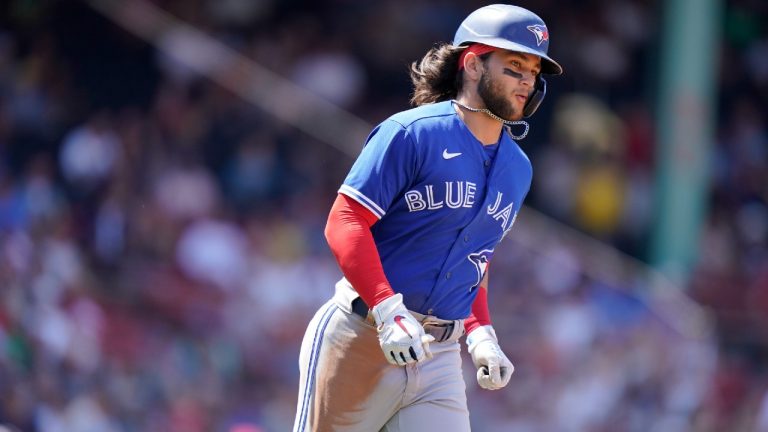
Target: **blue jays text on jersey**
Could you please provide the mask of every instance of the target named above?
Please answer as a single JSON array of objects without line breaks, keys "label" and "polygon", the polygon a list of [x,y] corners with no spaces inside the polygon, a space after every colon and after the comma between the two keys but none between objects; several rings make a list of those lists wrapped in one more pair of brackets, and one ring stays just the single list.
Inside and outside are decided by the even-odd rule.
[{"label": "blue jays text on jersey", "polygon": [[519,146],[502,131],[495,157],[491,156],[458,116],[451,101],[416,108],[396,114],[377,126],[368,137],[366,144],[339,191],[362,204],[380,219],[371,229],[382,263],[385,274],[394,291],[403,294],[405,305],[411,310],[445,319],[462,319],[469,316],[472,302],[495,248],[512,225],[530,186],[532,174],[531,163]]}]

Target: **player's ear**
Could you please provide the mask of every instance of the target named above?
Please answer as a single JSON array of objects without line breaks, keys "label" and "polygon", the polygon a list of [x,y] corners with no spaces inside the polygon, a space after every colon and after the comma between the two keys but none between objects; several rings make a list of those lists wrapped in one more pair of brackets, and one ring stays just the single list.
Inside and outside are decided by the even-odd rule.
[{"label": "player's ear", "polygon": [[479,56],[472,52],[469,52],[464,59],[464,73],[466,77],[473,81],[478,81],[482,75],[484,68],[484,64],[482,60]]}]

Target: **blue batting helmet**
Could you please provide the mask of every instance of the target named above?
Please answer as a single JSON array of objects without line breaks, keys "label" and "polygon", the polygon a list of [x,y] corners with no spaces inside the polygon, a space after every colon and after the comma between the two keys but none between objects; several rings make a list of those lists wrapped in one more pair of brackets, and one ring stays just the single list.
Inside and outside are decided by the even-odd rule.
[{"label": "blue batting helmet", "polygon": [[542,74],[560,75],[563,71],[561,66],[547,55],[549,40],[549,35],[546,25],[540,17],[526,9],[511,5],[496,4],[483,7],[473,12],[462,22],[455,35],[453,42],[454,47],[474,43],[479,43],[503,49],[535,55],[540,57],[542,62]]}]

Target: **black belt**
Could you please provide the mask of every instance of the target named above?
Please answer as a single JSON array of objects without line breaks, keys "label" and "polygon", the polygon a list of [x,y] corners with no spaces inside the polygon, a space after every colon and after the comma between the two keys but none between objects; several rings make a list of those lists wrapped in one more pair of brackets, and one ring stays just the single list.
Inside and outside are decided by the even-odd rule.
[{"label": "black belt", "polygon": [[[453,334],[455,322],[451,322],[449,323],[430,323],[424,324],[425,333],[432,335],[435,339],[435,342],[442,342],[448,339]],[[352,312],[366,320],[368,316],[369,310],[367,304],[363,301],[361,297],[357,297],[352,302]]]},{"label": "black belt", "polygon": [[367,319],[367,314],[368,316],[369,309],[365,302],[363,301],[361,297],[356,297],[352,302],[352,311],[356,314],[360,316],[364,319]]}]

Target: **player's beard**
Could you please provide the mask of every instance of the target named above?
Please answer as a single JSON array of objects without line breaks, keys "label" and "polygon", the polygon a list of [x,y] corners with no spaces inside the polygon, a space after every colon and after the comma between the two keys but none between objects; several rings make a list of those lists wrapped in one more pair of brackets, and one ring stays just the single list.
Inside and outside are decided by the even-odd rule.
[{"label": "player's beard", "polygon": [[511,102],[503,96],[504,93],[499,84],[490,79],[488,71],[484,71],[478,84],[478,93],[486,108],[499,117],[506,120],[513,121],[519,120],[520,116]]}]

